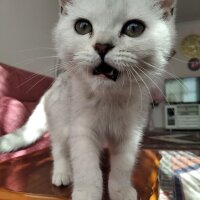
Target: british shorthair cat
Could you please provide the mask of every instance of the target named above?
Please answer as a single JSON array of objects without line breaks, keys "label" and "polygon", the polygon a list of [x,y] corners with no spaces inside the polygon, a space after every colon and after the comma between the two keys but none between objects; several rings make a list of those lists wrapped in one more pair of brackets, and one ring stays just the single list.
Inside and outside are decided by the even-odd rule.
[{"label": "british shorthair cat", "polygon": [[60,0],[60,17],[54,32],[55,46],[65,72],[60,75],[52,86],[45,94],[26,124],[15,132],[0,138],[0,152],[8,152],[29,145],[41,137],[44,132],[48,130],[51,136],[52,144],[52,154],[54,160],[52,182],[55,186],[68,185],[72,180],[73,184],[72,200],[102,200],[102,176],[99,164],[100,153],[106,143],[110,152],[111,171],[109,177],[109,192],[112,200],[137,200],[136,190],[132,187],[130,178],[132,170],[137,158],[137,153],[147,118],[148,106],[150,99],[150,88],[155,82],[155,77],[161,76],[174,45],[175,35],[175,0],[72,0]]}]

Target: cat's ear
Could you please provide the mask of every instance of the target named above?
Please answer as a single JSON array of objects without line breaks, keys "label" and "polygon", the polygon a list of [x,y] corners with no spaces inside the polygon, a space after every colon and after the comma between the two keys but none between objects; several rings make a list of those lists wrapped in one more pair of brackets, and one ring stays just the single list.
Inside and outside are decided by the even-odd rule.
[{"label": "cat's ear", "polygon": [[167,20],[174,16],[175,14],[175,9],[177,0],[155,0],[159,2],[156,3],[159,3],[161,8],[163,9],[163,19]]},{"label": "cat's ear", "polygon": [[70,0],[58,0],[60,8],[60,14],[66,14],[65,8],[66,4],[70,2]]}]

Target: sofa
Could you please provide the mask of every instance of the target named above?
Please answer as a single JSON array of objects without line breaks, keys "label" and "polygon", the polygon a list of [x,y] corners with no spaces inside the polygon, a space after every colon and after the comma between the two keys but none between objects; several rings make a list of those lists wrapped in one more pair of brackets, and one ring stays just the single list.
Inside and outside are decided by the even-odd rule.
[{"label": "sofa", "polygon": [[[44,92],[50,87],[53,82],[53,78],[37,74],[24,70],[1,63],[0,64],[0,136],[9,133],[22,126],[26,121],[37,104]],[[29,147],[24,150],[19,150],[19,151],[7,154],[0,154],[0,163],[4,161],[30,153],[46,147],[50,145],[49,140],[47,135],[44,135],[43,139],[33,145]]]}]

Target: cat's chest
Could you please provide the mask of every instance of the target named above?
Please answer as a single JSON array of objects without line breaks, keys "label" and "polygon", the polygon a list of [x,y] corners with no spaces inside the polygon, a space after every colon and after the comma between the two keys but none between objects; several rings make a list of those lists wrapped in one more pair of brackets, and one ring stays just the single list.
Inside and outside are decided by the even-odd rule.
[{"label": "cat's chest", "polygon": [[98,112],[98,113],[96,116],[96,121],[95,123],[98,130],[98,132],[105,133],[108,135],[118,135],[123,132],[125,132],[129,125],[130,118],[131,116],[130,112],[126,107],[122,107],[118,105],[109,104],[107,105],[103,105],[97,108]]},{"label": "cat's chest", "polygon": [[74,109],[72,115],[75,115],[74,119],[76,119],[76,122],[85,123],[98,134],[108,137],[112,135],[120,135],[124,133],[122,132],[126,132],[129,127],[132,116],[132,109],[131,107],[115,101],[108,101],[104,99],[99,98],[99,99],[95,98],[97,99],[84,100],[84,101],[79,98],[79,101],[74,101]]}]

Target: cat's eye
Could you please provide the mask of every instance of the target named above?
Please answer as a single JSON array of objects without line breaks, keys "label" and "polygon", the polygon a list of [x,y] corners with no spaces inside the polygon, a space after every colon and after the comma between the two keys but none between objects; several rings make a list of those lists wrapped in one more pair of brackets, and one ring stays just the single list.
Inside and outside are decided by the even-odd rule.
[{"label": "cat's eye", "polygon": [[137,37],[141,35],[144,31],[145,30],[145,26],[144,22],[143,22],[140,20],[131,20],[127,22],[126,22],[122,29],[121,33],[126,35],[130,37]]},{"label": "cat's eye", "polygon": [[90,22],[88,20],[84,19],[78,19],[80,20],[76,21],[75,25],[75,29],[77,33],[81,35],[85,35],[91,33],[92,33],[92,26]]}]

